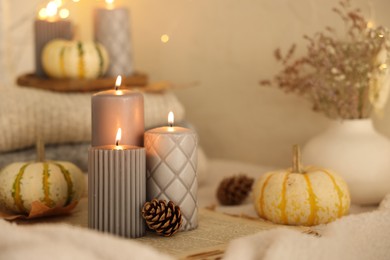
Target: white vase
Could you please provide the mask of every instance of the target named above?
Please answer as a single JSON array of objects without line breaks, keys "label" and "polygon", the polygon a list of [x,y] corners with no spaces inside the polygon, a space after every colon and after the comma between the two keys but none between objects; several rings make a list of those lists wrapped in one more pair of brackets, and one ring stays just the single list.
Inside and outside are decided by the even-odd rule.
[{"label": "white vase", "polygon": [[319,135],[309,140],[302,151],[302,156],[303,162],[307,165],[312,165],[321,166],[335,171],[341,175],[348,184],[351,196],[352,203],[363,205],[378,204],[386,194],[390,192],[390,140],[379,133],[374,129],[371,119],[357,119],[356,120],[333,121],[329,128]]}]

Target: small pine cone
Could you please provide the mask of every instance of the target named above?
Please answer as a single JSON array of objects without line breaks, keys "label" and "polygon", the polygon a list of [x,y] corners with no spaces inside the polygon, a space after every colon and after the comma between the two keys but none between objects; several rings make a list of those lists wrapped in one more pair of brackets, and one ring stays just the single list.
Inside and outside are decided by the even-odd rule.
[{"label": "small pine cone", "polygon": [[217,197],[219,201],[222,205],[238,205],[242,203],[247,197],[252,189],[254,179],[249,177],[243,174],[239,174],[241,175],[229,177],[222,180],[218,188],[217,193]]},{"label": "small pine cone", "polygon": [[143,207],[142,211],[142,215],[145,220],[147,225],[149,229],[154,230],[157,234],[165,236],[171,236],[175,234],[180,228],[182,224],[182,217],[180,207],[175,205],[172,201],[167,202],[164,200],[160,200],[154,199],[150,202],[146,202]]}]

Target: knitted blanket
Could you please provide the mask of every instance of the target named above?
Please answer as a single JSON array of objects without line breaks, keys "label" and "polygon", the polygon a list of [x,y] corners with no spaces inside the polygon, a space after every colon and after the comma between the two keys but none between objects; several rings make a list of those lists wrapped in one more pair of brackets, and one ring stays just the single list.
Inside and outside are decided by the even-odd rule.
[{"label": "knitted blanket", "polygon": [[[40,90],[36,89],[14,87],[0,89],[0,152],[4,152],[34,146],[38,130],[44,136],[46,144],[76,143],[90,141],[91,135],[91,94],[84,94],[76,93],[66,94]],[[175,120],[180,121],[184,118],[184,108],[174,94],[168,92],[163,94],[144,93],[145,115],[145,128],[149,128],[167,123],[167,115],[171,110],[175,112]]]},{"label": "knitted blanket", "polygon": [[[83,172],[88,172],[88,150],[90,146],[90,142],[83,142],[85,143],[50,145],[46,145],[45,150],[45,158],[48,160],[63,160],[71,162],[78,166]],[[14,162],[23,162],[32,161],[36,160],[37,155],[35,147],[31,147],[26,149],[8,152],[0,153],[0,170],[4,167]]]},{"label": "knitted blanket", "polygon": [[[84,172],[88,172],[88,150],[90,146],[89,142],[85,143],[71,144],[49,145],[45,147],[45,158],[48,160],[63,160],[68,161],[73,163],[77,166]],[[31,161],[36,160],[36,153],[35,148],[29,148],[27,149],[3,153],[0,153],[0,171],[4,167],[11,163],[16,162]],[[197,174],[199,186],[200,185],[204,184],[207,180],[208,160],[202,148],[198,146],[198,163]]]}]

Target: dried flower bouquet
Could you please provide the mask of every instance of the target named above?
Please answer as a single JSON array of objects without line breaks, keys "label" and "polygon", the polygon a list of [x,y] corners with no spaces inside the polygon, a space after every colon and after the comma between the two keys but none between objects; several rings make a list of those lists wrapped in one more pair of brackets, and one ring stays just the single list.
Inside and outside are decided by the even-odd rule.
[{"label": "dried flower bouquet", "polygon": [[293,44],[286,54],[282,55],[280,49],[275,50],[275,58],[282,64],[283,68],[272,80],[264,80],[259,83],[263,85],[276,85],[286,92],[291,92],[306,97],[312,102],[314,110],[322,112],[330,118],[353,119],[368,118],[373,111],[382,108],[386,102],[389,90],[390,76],[388,69],[389,65],[390,50],[389,33],[388,29],[381,26],[375,27],[366,20],[359,9],[353,9],[349,0],[342,0],[333,11],[344,21],[346,28],[346,33],[342,38],[338,37],[334,28],[328,26],[324,32],[319,32],[311,37],[305,35],[304,39],[308,42],[306,54],[298,59],[293,58],[297,47]]}]

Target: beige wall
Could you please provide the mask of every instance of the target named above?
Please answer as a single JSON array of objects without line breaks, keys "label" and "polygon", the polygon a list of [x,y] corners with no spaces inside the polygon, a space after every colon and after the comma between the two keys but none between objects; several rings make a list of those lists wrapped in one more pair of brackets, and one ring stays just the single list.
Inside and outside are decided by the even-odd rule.
[{"label": "beige wall", "polygon": [[[290,146],[295,143],[303,143],[327,126],[328,120],[320,114],[311,112],[309,103],[293,95],[287,95],[275,88],[259,87],[258,80],[271,77],[278,69],[272,55],[273,50],[279,46],[286,48],[292,43],[302,43],[302,35],[322,29],[326,25],[338,24],[336,17],[330,8],[339,1],[319,0],[210,0],[187,1],[180,0],[160,1],[131,1],[136,64],[138,68],[149,72],[153,79],[168,79],[179,84],[199,82],[197,87],[175,91],[186,107],[188,119],[196,125],[203,145],[210,157],[220,157],[271,165],[288,165],[290,161]],[[386,0],[380,1],[357,1],[365,13],[376,21],[390,26],[390,2]],[[390,114],[388,113],[379,123],[382,131],[390,135]],[[171,36],[171,40],[166,44],[159,43],[159,36],[165,33]]]},{"label": "beige wall", "polygon": [[[138,70],[147,72],[153,80],[169,80],[180,86],[187,86],[198,81],[197,87],[184,88],[175,92],[186,107],[188,120],[196,126],[201,139],[201,143],[210,157],[228,158],[268,165],[289,165],[290,145],[297,143],[302,144],[325,127],[329,121],[321,115],[311,112],[309,103],[300,98],[285,94],[275,88],[267,88],[259,86],[258,81],[274,74],[278,69],[272,55],[273,50],[277,47],[287,48],[291,43],[302,43],[302,37],[304,33],[310,34],[326,25],[337,25],[337,18],[330,10],[338,0],[152,0],[121,1],[131,9],[131,23],[135,64]],[[98,2],[90,0],[82,0],[77,4],[72,4],[71,9],[73,17],[79,24],[78,34],[81,39],[91,39],[91,16],[93,7]],[[390,26],[390,2],[386,0],[355,0],[375,22]],[[386,115],[375,122],[381,131],[390,137],[390,106],[386,106]],[[168,34],[171,40],[164,45],[160,40],[161,34]]]}]

